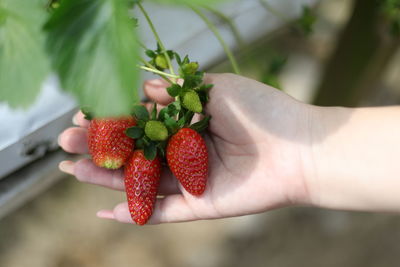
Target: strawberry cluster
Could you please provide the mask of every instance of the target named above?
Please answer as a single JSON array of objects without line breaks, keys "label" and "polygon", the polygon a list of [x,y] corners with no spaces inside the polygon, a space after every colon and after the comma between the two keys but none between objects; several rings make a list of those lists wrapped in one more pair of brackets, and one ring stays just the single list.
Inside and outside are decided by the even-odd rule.
[{"label": "strawberry cluster", "polygon": [[[181,85],[173,81],[166,91],[176,100],[158,111],[156,103],[150,113],[143,105],[137,105],[133,107],[132,116],[119,118],[95,118],[90,121],[88,132],[88,146],[93,162],[98,166],[110,169],[124,168],[124,180],[129,209],[132,219],[139,225],[144,225],[152,214],[157,196],[163,166],[168,166],[171,171],[188,193],[199,197],[205,191],[208,173],[208,154],[206,144],[200,133],[207,128],[210,117],[204,114],[203,108],[208,100],[208,92],[212,85],[203,84],[203,72],[198,71],[198,64],[190,61],[187,55],[183,60],[174,52],[168,50],[170,59],[175,59],[179,66],[180,77],[184,81]],[[160,72],[167,67],[164,55],[156,50],[145,52],[152,59],[147,63],[154,64]],[[196,113],[202,115],[203,119],[195,123],[191,122]],[[86,117],[90,119],[88,112]]]}]

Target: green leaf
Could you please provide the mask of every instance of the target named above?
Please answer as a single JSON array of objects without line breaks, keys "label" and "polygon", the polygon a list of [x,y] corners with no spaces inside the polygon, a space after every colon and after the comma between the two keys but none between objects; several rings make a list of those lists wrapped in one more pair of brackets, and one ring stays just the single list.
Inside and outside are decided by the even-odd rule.
[{"label": "green leaf", "polygon": [[191,89],[196,87],[200,85],[203,81],[204,72],[201,72],[199,71],[194,74],[188,74],[184,76],[184,82],[182,87],[185,89]]},{"label": "green leaf", "polygon": [[60,7],[55,10],[45,27],[48,32],[47,47],[53,59],[53,66],[58,73],[61,81],[62,87],[76,96],[80,104],[90,106],[97,116],[118,116],[130,113],[132,104],[139,103],[136,88],[138,88],[138,78],[137,61],[138,47],[134,30],[134,22],[130,19],[128,11],[129,0],[69,0],[62,1]]},{"label": "green leaf", "polygon": [[182,61],[178,53],[174,52],[174,56],[176,59],[176,63],[177,61],[178,65],[181,65],[182,63]]},{"label": "green leaf", "polygon": [[140,128],[144,128],[146,124],[146,121],[144,120],[137,120],[137,126],[142,127]]},{"label": "green leaf", "polygon": [[167,87],[167,91],[170,96],[174,97],[178,96],[181,92],[182,91],[182,87],[180,85],[176,84],[172,84],[170,87]]},{"label": "green leaf", "polygon": [[169,114],[165,114],[166,119],[165,117],[164,123],[167,128],[169,132],[170,133],[172,134],[176,132],[179,127],[178,124],[175,119],[172,118],[167,115]]},{"label": "green leaf", "polygon": [[167,142],[165,141],[163,142],[159,142],[157,145],[158,152],[161,158],[165,158],[166,156],[165,151],[166,145],[167,147]]},{"label": "green leaf", "polygon": [[135,142],[135,149],[143,149],[145,145],[143,138],[139,138],[141,139],[137,139]]},{"label": "green leaf", "polygon": [[175,101],[171,103],[167,106],[168,114],[171,117],[173,117],[177,115],[181,109],[181,106],[179,101]]},{"label": "green leaf", "polygon": [[173,117],[177,115],[181,109],[181,105],[180,105],[179,101],[174,101],[167,106],[160,110],[158,118],[159,118],[159,120],[163,121],[168,117]]},{"label": "green leaf", "polygon": [[157,104],[156,101],[153,105],[152,113],[151,114],[151,118],[152,120],[156,120],[157,118]]},{"label": "green leaf", "polygon": [[158,115],[158,119],[161,121],[163,121],[165,118],[165,114],[168,113],[168,107],[165,107],[161,109]]},{"label": "green leaf", "polygon": [[200,86],[200,87],[194,90],[198,91],[202,91],[209,92],[209,90],[215,85],[211,84],[204,84]]},{"label": "green leaf", "polygon": [[87,120],[92,120],[94,117],[92,112],[90,108],[88,107],[81,107],[81,111],[84,115],[84,118]]},{"label": "green leaf", "polygon": [[44,48],[45,44],[45,37],[42,28],[48,14],[47,14],[43,0],[31,0],[27,1],[21,0],[0,0],[0,102],[6,101],[12,107],[28,107],[35,99],[40,90],[42,84],[49,72],[49,62]]},{"label": "green leaf", "polygon": [[144,155],[147,160],[154,160],[157,155],[157,149],[156,145],[152,142],[150,143],[144,147]]},{"label": "green leaf", "polygon": [[136,118],[138,120],[148,121],[149,119],[149,113],[145,106],[139,105],[135,105],[132,112],[133,114]]},{"label": "green leaf", "polygon": [[197,131],[197,132],[201,132],[205,130],[208,127],[211,116],[207,116],[200,120],[200,121],[195,123],[190,126],[190,128]]},{"label": "green leaf", "polygon": [[306,6],[303,6],[302,13],[301,17],[298,19],[297,24],[305,35],[310,35],[313,31],[314,25],[317,19],[317,18],[310,7]]},{"label": "green leaf", "polygon": [[192,120],[192,119],[194,115],[194,113],[190,111],[186,111],[186,113],[181,117],[177,123],[179,128],[181,128],[185,126],[185,125],[189,125]]},{"label": "green leaf", "polygon": [[172,50],[167,50],[166,52],[171,60],[175,59],[174,58],[175,52]]},{"label": "green leaf", "polygon": [[134,139],[138,139],[140,138],[144,135],[144,131],[143,128],[136,126],[132,127],[131,127],[126,130],[126,134],[129,138],[130,137]]},{"label": "green leaf", "polygon": [[207,103],[209,100],[209,95],[207,90],[201,90],[197,91],[201,104],[202,103]]},{"label": "green leaf", "polygon": [[150,51],[149,49],[145,51],[145,53],[148,57],[153,58],[157,57],[156,56],[155,52],[151,50]]}]

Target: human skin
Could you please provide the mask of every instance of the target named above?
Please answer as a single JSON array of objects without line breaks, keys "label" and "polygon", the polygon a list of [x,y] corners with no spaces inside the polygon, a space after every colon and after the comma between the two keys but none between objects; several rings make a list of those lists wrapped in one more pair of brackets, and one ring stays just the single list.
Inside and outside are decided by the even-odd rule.
[{"label": "human skin", "polygon": [[[206,110],[212,117],[208,131],[205,137],[209,153],[209,176],[206,190],[201,197],[193,196],[186,192],[168,170],[163,171],[159,193],[164,197],[157,200],[153,214],[148,223],[153,224],[223,218],[264,212],[272,209],[296,205],[314,206],[323,208],[374,211],[400,211],[398,203],[400,197],[396,190],[400,185],[400,165],[395,162],[400,153],[400,144],[396,138],[400,133],[400,127],[393,127],[400,119],[400,109],[396,107],[355,109],[334,107],[329,108],[317,107],[300,102],[280,91],[256,81],[232,74],[207,74],[204,82],[214,84]],[[74,175],[79,181],[104,186],[112,189],[124,191],[124,184],[121,170],[112,171],[97,167],[88,159],[83,159],[76,162],[66,161],[60,163],[60,169],[65,172]],[[62,148],[69,153],[87,154],[87,131],[88,121],[84,120],[82,114],[78,113],[74,118],[77,127],[67,129],[60,135],[59,142]],[[165,82],[161,80],[145,81],[144,89],[147,96],[162,105],[166,105],[172,100],[165,91]],[[112,210],[101,210],[96,214],[101,218],[113,219],[124,223],[133,223],[126,202],[117,205]]]}]

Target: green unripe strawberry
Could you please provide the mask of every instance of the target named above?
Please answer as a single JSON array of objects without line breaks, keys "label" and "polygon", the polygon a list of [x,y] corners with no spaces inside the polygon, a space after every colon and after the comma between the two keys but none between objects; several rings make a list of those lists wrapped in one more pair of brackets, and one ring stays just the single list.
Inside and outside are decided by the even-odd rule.
[{"label": "green unripe strawberry", "polygon": [[199,67],[199,64],[196,62],[189,62],[191,63],[184,64],[182,67],[182,69],[183,73],[188,74],[195,74]]},{"label": "green unripe strawberry", "polygon": [[155,61],[156,66],[161,69],[168,69],[168,63],[164,55],[159,54],[159,55],[156,56]]},{"label": "green unripe strawberry", "polygon": [[202,104],[199,97],[197,93],[193,91],[187,91],[189,92],[185,92],[182,98],[182,103],[184,107],[193,112],[197,113],[201,113],[202,111]]},{"label": "green unripe strawberry", "polygon": [[168,131],[164,124],[162,122],[158,121],[150,120],[152,121],[148,121],[145,126],[145,134],[153,141],[163,141],[167,139],[168,137]]}]

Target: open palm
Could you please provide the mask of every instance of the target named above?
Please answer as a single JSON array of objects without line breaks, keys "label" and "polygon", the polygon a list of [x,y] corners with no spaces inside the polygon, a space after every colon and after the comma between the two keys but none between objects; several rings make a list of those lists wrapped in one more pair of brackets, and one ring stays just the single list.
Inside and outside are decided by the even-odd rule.
[{"label": "open palm", "polygon": [[[196,197],[186,192],[168,170],[164,170],[159,192],[163,197],[158,199],[149,224],[229,217],[262,212],[267,210],[292,204],[301,204],[307,197],[307,189],[304,182],[303,165],[304,157],[308,157],[307,144],[309,140],[305,127],[307,119],[307,106],[298,102],[281,92],[256,81],[230,74],[207,74],[205,82],[214,84],[214,88],[210,91],[210,101],[206,107],[206,112],[212,116],[208,133],[205,137],[209,153],[209,176],[206,190],[202,196]],[[73,174],[81,181],[104,186],[118,190],[124,190],[124,184],[121,170],[112,171],[96,167],[88,158],[75,162],[61,162],[60,167],[63,171]],[[60,145],[67,151],[73,153],[87,153],[87,123],[80,113],[74,118],[79,127],[66,129],[60,136]],[[148,97],[160,104],[167,104],[172,100],[166,93],[165,88],[166,84],[161,80],[154,80],[145,83],[145,92]],[[113,219],[123,222],[133,223],[126,203],[120,203],[112,210],[103,210],[97,213],[99,217]]]}]

